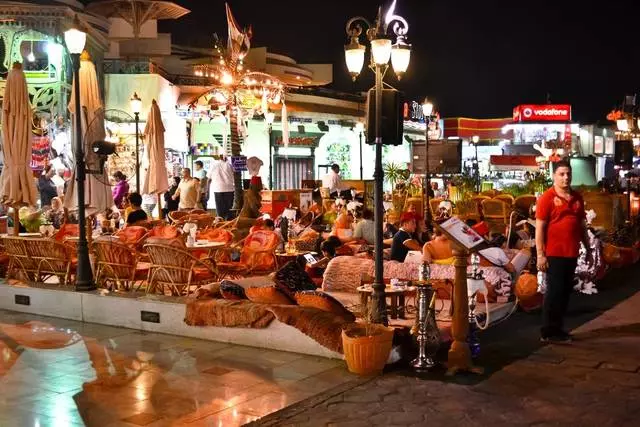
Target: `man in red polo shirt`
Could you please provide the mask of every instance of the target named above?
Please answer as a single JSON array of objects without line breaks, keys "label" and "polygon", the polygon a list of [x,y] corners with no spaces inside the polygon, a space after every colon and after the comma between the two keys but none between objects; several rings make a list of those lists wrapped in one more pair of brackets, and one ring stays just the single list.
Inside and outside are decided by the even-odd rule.
[{"label": "man in red polo shirt", "polygon": [[570,342],[572,337],[563,328],[563,319],[567,309],[569,298],[573,288],[575,272],[581,242],[584,242],[587,249],[587,259],[590,259],[590,249],[586,226],[584,204],[581,194],[571,189],[572,170],[569,161],[561,160],[555,164],[553,176],[553,186],[540,197],[536,204],[536,232],[537,264],[538,270],[546,271],[547,284],[543,306],[543,325],[541,331],[541,341],[546,342]]}]

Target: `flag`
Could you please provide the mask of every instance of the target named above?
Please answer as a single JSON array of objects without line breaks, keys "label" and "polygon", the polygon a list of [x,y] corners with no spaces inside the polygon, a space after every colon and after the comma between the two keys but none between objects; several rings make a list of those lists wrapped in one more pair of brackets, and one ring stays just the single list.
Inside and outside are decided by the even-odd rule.
[{"label": "flag", "polygon": [[231,57],[232,61],[236,61],[239,57],[240,53],[248,51],[250,44],[249,37],[250,39],[250,33],[242,31],[234,17],[228,4],[229,3],[225,3],[228,28],[228,51]]}]

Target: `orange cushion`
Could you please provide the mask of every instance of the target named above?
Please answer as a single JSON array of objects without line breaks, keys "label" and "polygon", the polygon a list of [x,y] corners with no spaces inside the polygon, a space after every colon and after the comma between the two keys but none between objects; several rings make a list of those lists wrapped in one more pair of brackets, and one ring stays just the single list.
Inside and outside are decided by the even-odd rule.
[{"label": "orange cushion", "polygon": [[349,322],[355,322],[355,315],[345,308],[340,302],[330,295],[321,291],[302,291],[295,294],[295,298],[298,305],[305,307],[312,307],[324,311],[330,312],[340,317]]},{"label": "orange cushion", "polygon": [[275,287],[251,287],[245,290],[246,295],[249,300],[256,303],[271,304],[295,305],[295,302],[290,299],[286,294]]}]

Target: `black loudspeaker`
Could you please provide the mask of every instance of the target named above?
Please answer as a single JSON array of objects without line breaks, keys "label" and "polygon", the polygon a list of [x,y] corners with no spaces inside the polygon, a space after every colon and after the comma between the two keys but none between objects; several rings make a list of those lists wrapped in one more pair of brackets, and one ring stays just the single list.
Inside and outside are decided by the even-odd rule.
[{"label": "black loudspeaker", "polygon": [[614,159],[614,164],[624,169],[630,169],[633,164],[633,142],[630,140],[615,140]]},{"label": "black loudspeaker", "polygon": [[[382,143],[385,145],[402,145],[403,141],[403,120],[402,107],[403,103],[401,93],[396,90],[390,89],[383,89],[382,94],[382,120],[381,129]],[[371,89],[368,93],[367,102],[367,107],[366,144],[375,144],[376,133],[375,112],[376,108],[375,89]]]}]

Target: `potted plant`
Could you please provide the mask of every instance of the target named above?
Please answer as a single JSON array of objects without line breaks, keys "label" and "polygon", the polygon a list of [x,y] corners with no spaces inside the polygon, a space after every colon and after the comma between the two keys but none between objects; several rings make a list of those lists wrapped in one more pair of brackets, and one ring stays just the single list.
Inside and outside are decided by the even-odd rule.
[{"label": "potted plant", "polygon": [[380,324],[375,324],[370,321],[371,315],[371,311],[367,310],[364,322],[349,324],[342,332],[342,340],[345,359],[349,371],[356,374],[363,375],[376,375],[381,373],[385,366],[392,348],[394,329]]}]

